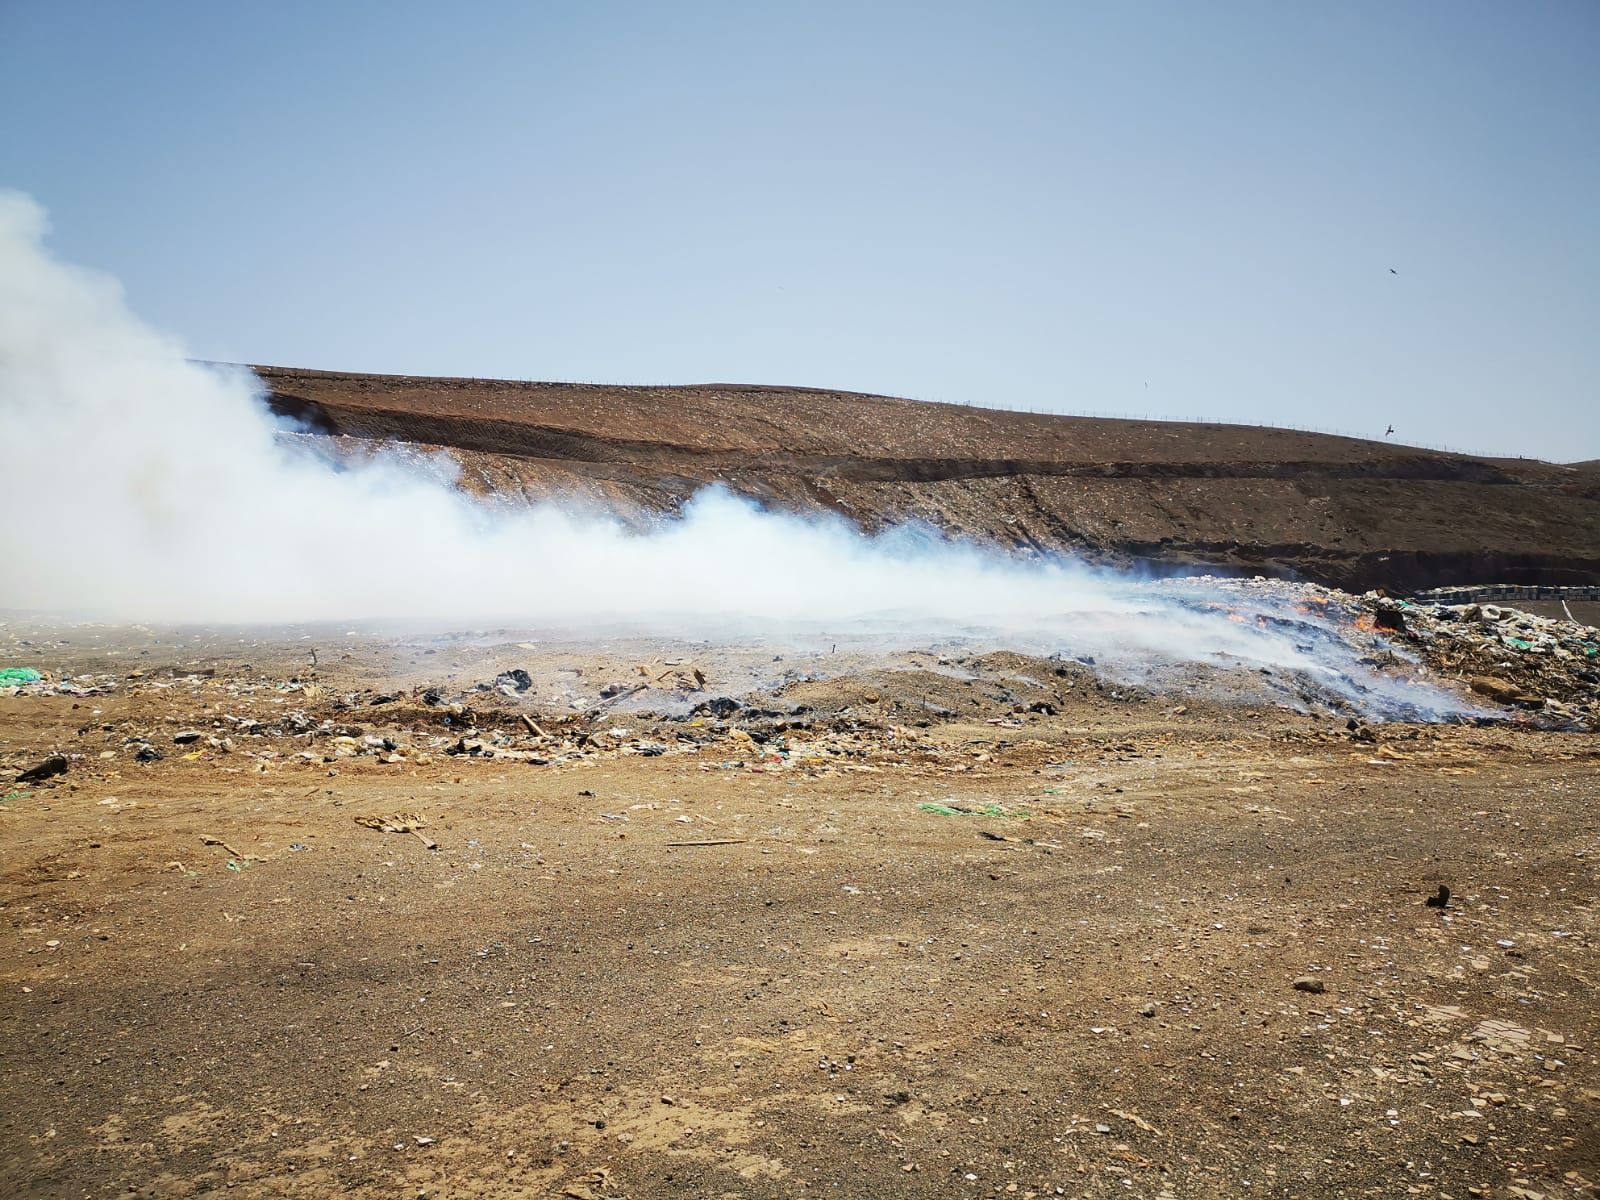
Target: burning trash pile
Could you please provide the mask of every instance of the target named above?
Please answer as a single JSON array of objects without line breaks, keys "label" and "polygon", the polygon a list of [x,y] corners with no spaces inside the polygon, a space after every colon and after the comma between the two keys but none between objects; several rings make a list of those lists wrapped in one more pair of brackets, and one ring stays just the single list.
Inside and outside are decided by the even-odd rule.
[{"label": "burning trash pile", "polygon": [[1276,703],[1302,711],[1337,711],[1351,705],[1380,720],[1432,721],[1493,718],[1498,705],[1500,715],[1576,731],[1600,728],[1600,631],[1571,620],[1554,619],[1494,604],[1426,605],[1374,592],[1359,596],[1316,585],[1256,577],[1252,579],[1170,580],[1162,585],[1179,595],[1198,588],[1188,605],[1223,612],[1232,624],[1287,638],[1304,657],[1295,671],[1278,671]]},{"label": "burning trash pile", "polygon": [[1369,592],[1361,601],[1376,625],[1398,640],[1413,645],[1433,671],[1454,678],[1480,697],[1503,707],[1539,713],[1576,729],[1593,729],[1600,725],[1600,630],[1571,621],[1544,617],[1511,608],[1488,604],[1425,606]]}]

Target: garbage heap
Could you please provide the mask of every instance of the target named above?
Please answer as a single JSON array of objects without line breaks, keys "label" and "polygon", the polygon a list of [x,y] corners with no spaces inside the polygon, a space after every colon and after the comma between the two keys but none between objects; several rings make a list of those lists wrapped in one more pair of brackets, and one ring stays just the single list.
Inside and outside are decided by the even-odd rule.
[{"label": "garbage heap", "polygon": [[1490,604],[1422,605],[1370,592],[1361,599],[1380,628],[1411,643],[1433,670],[1464,682],[1475,694],[1502,707],[1542,713],[1561,724],[1584,729],[1600,728],[1600,630],[1572,621],[1545,617],[1504,606]]}]

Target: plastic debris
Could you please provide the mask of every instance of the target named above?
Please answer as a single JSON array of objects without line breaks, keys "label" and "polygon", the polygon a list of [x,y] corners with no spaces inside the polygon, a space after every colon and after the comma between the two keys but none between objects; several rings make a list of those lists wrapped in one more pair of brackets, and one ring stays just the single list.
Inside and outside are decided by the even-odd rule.
[{"label": "plastic debris", "polygon": [[931,802],[922,802],[917,805],[918,810],[938,815],[953,816],[983,816],[999,818],[1025,817],[1025,813],[1007,809],[1002,805],[991,803],[974,808],[960,805],[950,805]]}]

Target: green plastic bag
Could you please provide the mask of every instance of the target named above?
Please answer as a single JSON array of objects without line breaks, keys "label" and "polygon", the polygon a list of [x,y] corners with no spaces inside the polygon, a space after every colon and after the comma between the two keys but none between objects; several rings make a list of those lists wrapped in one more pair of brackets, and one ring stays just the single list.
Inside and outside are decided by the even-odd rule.
[{"label": "green plastic bag", "polygon": [[0,669],[0,687],[6,687],[37,682],[42,678],[40,672],[31,668],[21,668],[14,667]]},{"label": "green plastic bag", "polygon": [[1026,816],[1025,813],[1009,810],[999,804],[989,803],[977,808],[970,808],[962,806],[953,806],[930,802],[922,802],[917,805],[918,811],[948,816],[982,816],[1006,818]]}]

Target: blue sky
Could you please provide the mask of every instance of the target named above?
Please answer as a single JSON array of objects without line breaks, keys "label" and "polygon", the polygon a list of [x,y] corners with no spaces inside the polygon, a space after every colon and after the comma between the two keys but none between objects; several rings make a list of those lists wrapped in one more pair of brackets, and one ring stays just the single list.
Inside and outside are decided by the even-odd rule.
[{"label": "blue sky", "polygon": [[205,357],[337,369],[625,382],[733,381],[814,385],[1023,408],[1299,424],[1480,451],[1567,460],[1600,457],[1600,10],[1591,0],[1531,4],[603,3],[136,3],[0,0],[0,183],[30,192],[52,212],[57,253],[120,276],[137,311]]}]

